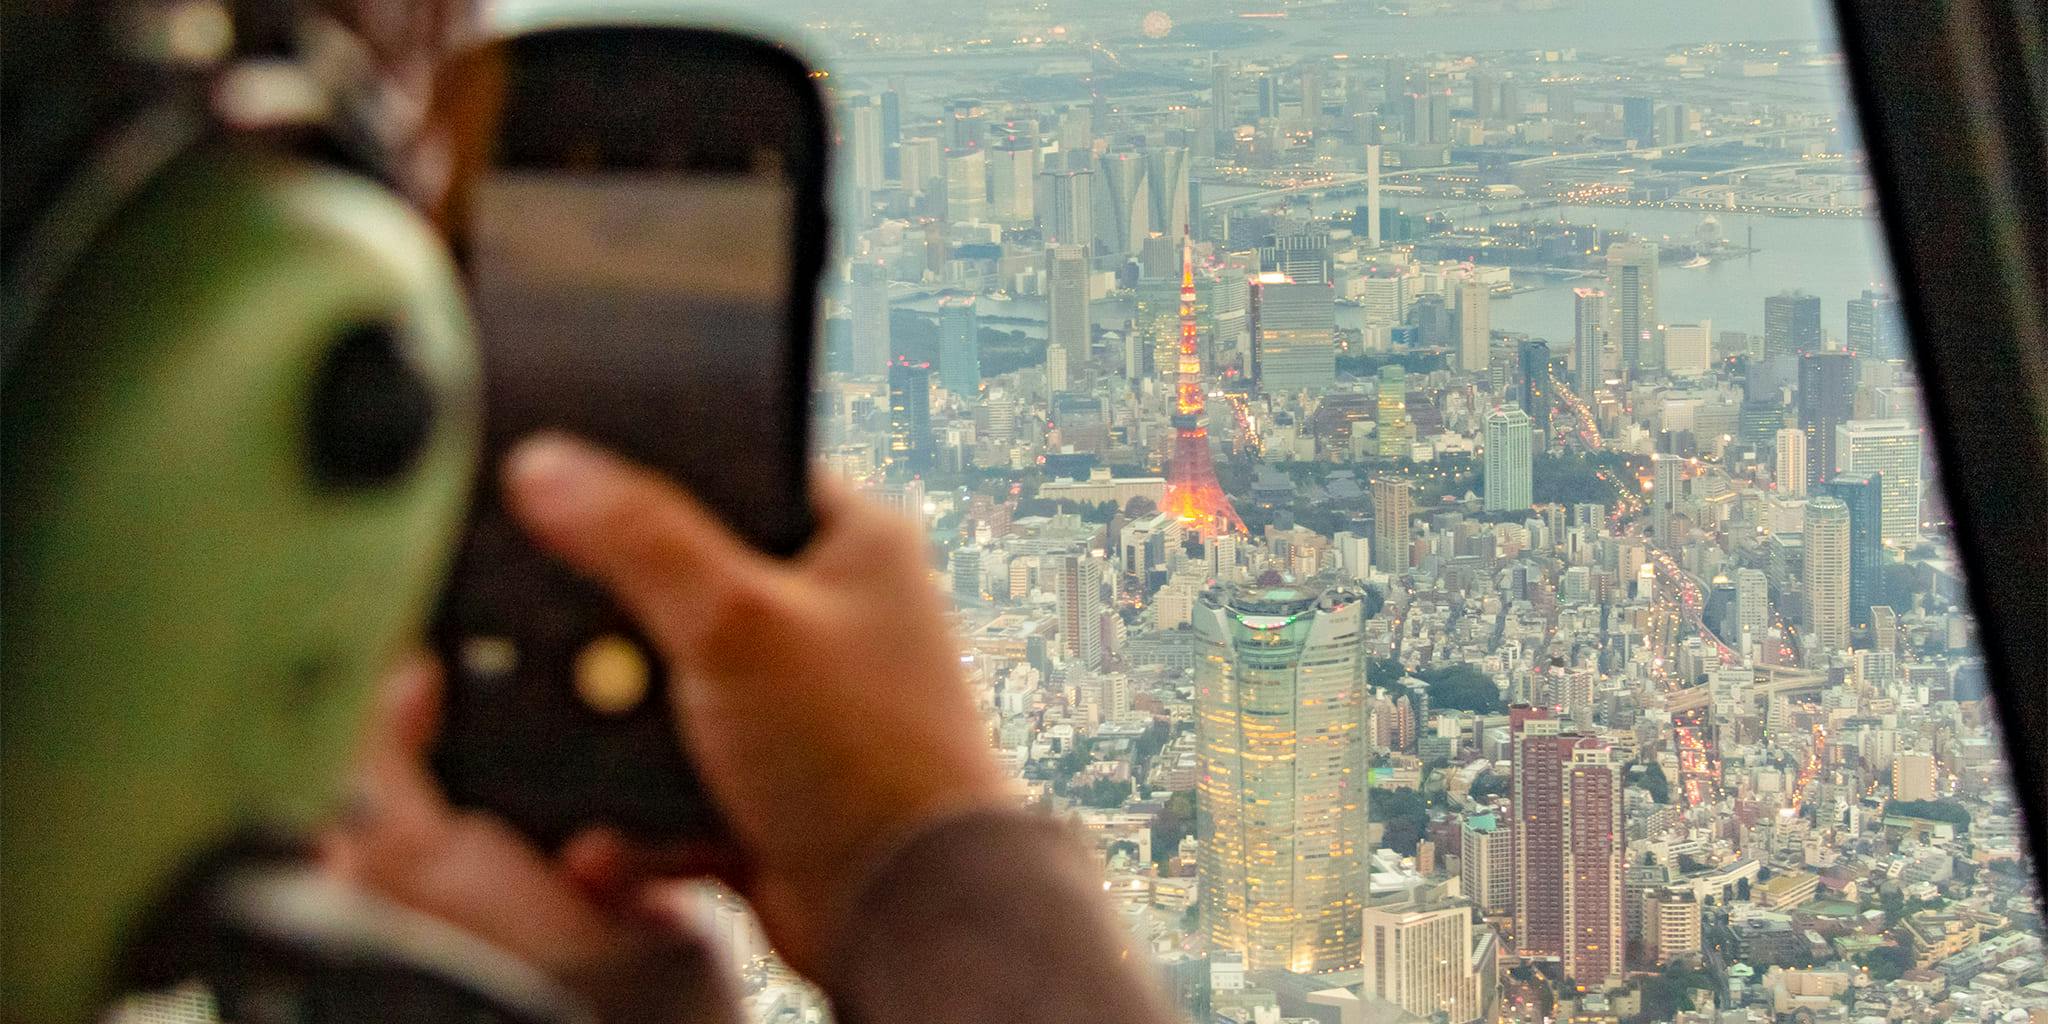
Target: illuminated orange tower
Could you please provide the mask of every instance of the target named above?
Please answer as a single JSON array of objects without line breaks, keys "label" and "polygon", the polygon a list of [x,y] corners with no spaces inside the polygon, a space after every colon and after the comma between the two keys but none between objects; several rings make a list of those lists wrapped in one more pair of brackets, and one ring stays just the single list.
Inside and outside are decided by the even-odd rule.
[{"label": "illuminated orange tower", "polygon": [[1176,402],[1173,418],[1175,433],[1174,447],[1168,466],[1166,510],[1173,512],[1205,538],[1228,532],[1243,533],[1247,530],[1219,483],[1213,465],[1205,417],[1205,400],[1198,352],[1191,240],[1184,234]]}]

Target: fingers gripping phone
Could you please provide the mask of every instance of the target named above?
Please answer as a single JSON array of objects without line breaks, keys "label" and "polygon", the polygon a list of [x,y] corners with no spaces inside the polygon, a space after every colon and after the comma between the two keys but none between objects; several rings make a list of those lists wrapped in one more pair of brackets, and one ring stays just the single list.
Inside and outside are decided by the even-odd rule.
[{"label": "fingers gripping phone", "polygon": [[670,675],[635,624],[598,585],[535,548],[502,506],[497,474],[507,449],[538,430],[569,431],[668,474],[716,511],[736,533],[770,554],[793,555],[813,528],[806,479],[815,300],[825,241],[826,123],[808,67],[784,49],[740,35],[684,28],[590,27],[544,31],[499,44],[481,57],[503,88],[489,150],[467,188],[458,235],[471,282],[486,383],[486,460],[470,523],[431,635],[449,675],[448,704],[434,766],[453,801],[494,811],[540,843],[555,845],[590,825],[611,826],[642,842],[714,839],[723,831],[691,768],[666,694]]}]

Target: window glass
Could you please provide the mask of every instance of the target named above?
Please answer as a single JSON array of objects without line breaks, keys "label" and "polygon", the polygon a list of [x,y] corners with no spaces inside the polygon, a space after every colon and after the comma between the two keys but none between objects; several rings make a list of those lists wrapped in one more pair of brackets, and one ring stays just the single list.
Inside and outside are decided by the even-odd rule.
[{"label": "window glass", "polygon": [[1554,4],[838,6],[807,12],[803,30],[832,72],[842,211],[819,406],[821,460],[930,528],[936,585],[951,593],[987,725],[1025,800],[1076,819],[1099,848],[1110,893],[1194,1020],[1345,1019],[1342,1003],[1440,1018],[1712,1020],[1715,1013],[1975,1020],[2044,1007],[2039,918],[1863,156],[1828,15],[1798,4],[1581,1]]}]

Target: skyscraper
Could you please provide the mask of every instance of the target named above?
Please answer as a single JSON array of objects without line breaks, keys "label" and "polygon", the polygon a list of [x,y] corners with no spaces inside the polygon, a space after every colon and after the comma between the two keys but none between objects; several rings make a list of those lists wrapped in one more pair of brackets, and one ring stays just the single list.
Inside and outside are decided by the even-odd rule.
[{"label": "skyscraper", "polygon": [[883,174],[886,181],[901,181],[900,153],[901,121],[900,92],[893,86],[879,96],[880,125],[882,137]]},{"label": "skyscraper", "polygon": [[1367,821],[1367,741],[1359,725],[1365,681],[1361,626],[1364,601],[1357,591],[1280,585],[1207,592],[1198,602],[1193,617],[1198,651],[1195,680],[1198,765],[1197,826],[1200,886],[1212,952],[1240,956],[1246,968],[1311,974],[1348,968],[1359,964],[1361,919],[1368,888],[1362,843]]},{"label": "skyscraper", "polygon": [[1101,561],[1086,554],[1066,554],[1059,557],[1056,580],[1059,625],[1062,649],[1069,661],[1091,671],[1103,668],[1102,601],[1103,570]]},{"label": "skyscraper", "polygon": [[1516,844],[1521,867],[1516,916],[1518,949],[1524,957],[1559,960],[1567,977],[1590,987],[1621,977],[1625,947],[1624,881],[1625,839],[1622,824],[1621,764],[1604,740],[1563,732],[1553,710],[1519,705],[1509,711],[1515,783]]},{"label": "skyscraper", "polygon": [[1819,297],[1796,291],[1789,291],[1765,297],[1765,331],[1764,354],[1767,359],[1795,357],[1803,352],[1819,352],[1823,346]]},{"label": "skyscraper", "polygon": [[1815,640],[1822,655],[1848,649],[1850,625],[1851,522],[1848,508],[1837,498],[1824,494],[1808,499],[1803,522],[1803,591],[1805,628]]},{"label": "skyscraper", "polygon": [[1257,287],[1257,375],[1260,392],[1271,395],[1288,395],[1305,389],[1319,392],[1327,389],[1336,381],[1335,304],[1333,291],[1327,285],[1296,283],[1277,273],[1260,274]]},{"label": "skyscraper", "polygon": [[1176,241],[1188,233],[1190,193],[1190,173],[1189,152],[1185,147],[1161,146],[1146,150],[1146,189],[1149,201],[1148,230]]},{"label": "skyscraper", "polygon": [[1412,568],[1409,520],[1413,513],[1413,501],[1409,481],[1398,477],[1383,476],[1373,480],[1372,487],[1375,520],[1373,552],[1375,567],[1384,574],[1397,575]]},{"label": "skyscraper", "polygon": [[1623,98],[1623,136],[1641,149],[1648,149],[1656,146],[1654,107],[1652,99],[1648,97],[1631,96]]},{"label": "skyscraper", "polygon": [[1487,415],[1484,424],[1484,509],[1489,513],[1521,510],[1531,507],[1532,469],[1533,465],[1531,419],[1518,407],[1507,405],[1495,409]]},{"label": "skyscraper", "polygon": [[1143,155],[1135,151],[1124,150],[1102,154],[1097,166],[1094,226],[1099,253],[1119,256],[1136,254],[1150,230],[1150,197],[1146,165]]},{"label": "skyscraper", "polygon": [[1776,433],[1774,481],[1778,493],[1790,497],[1804,497],[1808,492],[1808,459],[1807,436],[1804,430],[1796,428],[1781,428]]},{"label": "skyscraper", "polygon": [[1376,411],[1376,426],[1379,454],[1382,458],[1405,459],[1409,457],[1409,449],[1414,439],[1413,425],[1407,411],[1407,389],[1405,368],[1398,363],[1390,363],[1382,367],[1379,375]]},{"label": "skyscraper", "polygon": [[1858,354],[1881,360],[1904,358],[1906,354],[1905,331],[1897,298],[1889,293],[1867,289],[1857,298],[1848,300],[1846,341],[1849,349]]},{"label": "skyscraper", "polygon": [[991,169],[991,195],[990,214],[997,222],[1007,225],[1029,225],[1036,220],[1035,203],[1038,148],[1035,138],[1011,135],[999,141],[987,151]]},{"label": "skyscraper", "polygon": [[1364,994],[1393,1003],[1417,1017],[1464,1024],[1481,1019],[1491,1001],[1497,978],[1497,954],[1490,929],[1474,929],[1471,908],[1461,902],[1430,906],[1371,907],[1364,912]]},{"label": "skyscraper", "polygon": [[1665,367],[1668,374],[1675,378],[1704,376],[1708,371],[1712,361],[1712,326],[1710,321],[1694,324],[1674,324],[1667,326],[1665,334]]},{"label": "skyscraper", "polygon": [[1799,388],[1798,406],[1799,424],[1807,439],[1807,490],[1831,477],[1838,469],[1836,429],[1853,418],[1856,386],[1855,357],[1844,351],[1810,351],[1799,354],[1798,384]]},{"label": "skyscraper", "polygon": [[885,180],[882,108],[872,96],[856,96],[849,99],[844,110],[842,147],[851,181],[855,188],[863,193],[871,193],[881,189]]},{"label": "skyscraper", "polygon": [[1044,240],[1048,245],[1070,245],[1082,247],[1084,252],[1094,243],[1092,186],[1095,177],[1091,170],[1048,169],[1040,173],[1041,195],[1037,210]]},{"label": "skyscraper", "polygon": [[1457,285],[1458,307],[1460,368],[1468,375],[1481,372],[1487,367],[1490,347],[1491,329],[1490,310],[1491,290],[1488,284],[1468,277]]},{"label": "skyscraper", "polygon": [[1067,372],[1070,376],[1088,365],[1091,353],[1092,333],[1089,304],[1086,250],[1078,245],[1054,245],[1047,250],[1048,330],[1049,346],[1061,348],[1065,355]]},{"label": "skyscraper", "polygon": [[1614,336],[1620,349],[1620,376],[1625,381],[1636,380],[1641,368],[1643,350],[1648,347],[1657,324],[1656,301],[1659,250],[1655,242],[1635,240],[1612,244],[1607,252],[1608,282]]},{"label": "skyscraper", "polygon": [[981,379],[977,312],[975,295],[949,293],[940,296],[938,303],[938,323],[940,336],[939,375],[941,385],[947,390],[962,397],[971,398],[979,394]]},{"label": "skyscraper", "polygon": [[1489,811],[1466,815],[1461,821],[1460,856],[1461,889],[1466,898],[1471,899],[1488,917],[1514,913],[1515,865],[1512,820],[1503,815]]},{"label": "skyscraper", "polygon": [[1610,315],[1607,291],[1589,288],[1576,288],[1574,292],[1575,332],[1573,348],[1578,397],[1591,409],[1596,407],[1604,376],[1601,356],[1609,333]]},{"label": "skyscraper", "polygon": [[1540,338],[1520,342],[1517,347],[1516,401],[1527,415],[1532,425],[1535,450],[1546,451],[1550,440],[1552,400],[1551,358],[1548,343]]},{"label": "skyscraper", "polygon": [[1237,124],[1234,68],[1228,61],[1212,53],[1210,66],[1211,76],[1211,106],[1214,112],[1214,122],[1219,134],[1230,130]]},{"label": "skyscraper", "polygon": [[878,260],[861,260],[853,263],[850,269],[849,295],[852,372],[859,375],[882,376],[887,373],[893,354],[886,268]]},{"label": "skyscraper", "polygon": [[987,161],[985,151],[977,147],[961,147],[947,150],[945,157],[946,218],[951,224],[985,222],[988,218],[987,187]]},{"label": "skyscraper", "polygon": [[1880,474],[1882,543],[1911,547],[1921,537],[1922,467],[1924,440],[1921,430],[1908,420],[1896,419],[1850,420],[1837,428],[1835,449],[1841,474]]},{"label": "skyscraper", "polygon": [[1833,479],[1821,485],[1820,491],[1840,500],[1848,510],[1850,535],[1849,584],[1849,619],[1851,626],[1870,626],[1872,605],[1879,604],[1883,550],[1881,473],[1858,474],[1838,473]]},{"label": "skyscraper", "polygon": [[912,363],[908,358],[897,358],[888,369],[890,410],[889,466],[891,473],[899,477],[925,473],[931,469],[930,364],[923,362]]},{"label": "skyscraper", "polygon": [[1737,615],[1743,637],[1760,642],[1770,621],[1769,591],[1768,575],[1761,570],[1752,568],[1741,568],[1736,571],[1737,599]]}]

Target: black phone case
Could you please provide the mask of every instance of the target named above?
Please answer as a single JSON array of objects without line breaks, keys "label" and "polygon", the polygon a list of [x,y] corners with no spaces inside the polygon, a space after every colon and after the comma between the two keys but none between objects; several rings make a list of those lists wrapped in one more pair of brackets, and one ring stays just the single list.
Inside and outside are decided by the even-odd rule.
[{"label": "black phone case", "polygon": [[[712,369],[664,365],[658,346],[592,345],[590,337],[562,338],[562,346],[495,346],[485,318],[486,450],[471,519],[430,633],[447,672],[449,696],[433,766],[453,803],[492,811],[541,844],[554,846],[589,826],[607,825],[643,842],[718,841],[726,834],[686,757],[668,696],[669,674],[643,634],[598,585],[533,547],[502,506],[498,476],[504,452],[535,429],[563,429],[665,472],[712,507],[744,538],[774,555],[794,555],[812,532],[807,476],[816,294],[826,241],[826,124],[822,101],[804,62],[773,44],[718,31],[602,27],[558,30],[510,41],[508,108],[544,95],[543,138],[502,138],[499,155],[505,166],[551,168],[551,133],[608,132],[603,167],[729,172],[754,156],[719,147],[773,148],[794,191],[791,288],[782,330],[784,380],[767,383],[783,404],[780,437],[680,437],[660,413],[665,403],[730,401],[719,377],[746,371],[747,359]],[[693,70],[676,81],[656,139],[645,126],[621,122],[615,94],[575,75],[577,58],[641,66],[640,88],[661,89],[661,73],[684,59]],[[644,699],[600,710],[577,693],[576,664],[595,644],[629,668],[636,655],[649,675]],[[700,85],[716,81],[727,103],[707,102]],[[522,62],[566,61],[521,75]],[[563,72],[585,88],[564,97]],[[574,157],[588,170],[588,146]]]}]

